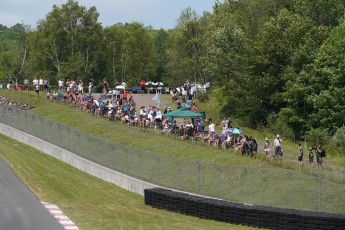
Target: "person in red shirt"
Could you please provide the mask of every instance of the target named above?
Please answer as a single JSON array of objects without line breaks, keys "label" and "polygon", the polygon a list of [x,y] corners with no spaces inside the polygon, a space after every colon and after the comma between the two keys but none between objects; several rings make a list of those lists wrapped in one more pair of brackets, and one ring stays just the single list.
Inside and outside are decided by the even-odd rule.
[{"label": "person in red shirt", "polygon": [[133,100],[133,93],[131,91],[129,98],[131,100]]},{"label": "person in red shirt", "polygon": [[197,112],[198,110],[198,109],[194,103],[191,110],[194,112]]},{"label": "person in red shirt", "polygon": [[127,100],[127,92],[125,91],[124,90],[123,99]]},{"label": "person in red shirt", "polygon": [[142,79],[140,83],[141,91],[144,92],[145,88],[145,83],[147,83],[143,80]]}]

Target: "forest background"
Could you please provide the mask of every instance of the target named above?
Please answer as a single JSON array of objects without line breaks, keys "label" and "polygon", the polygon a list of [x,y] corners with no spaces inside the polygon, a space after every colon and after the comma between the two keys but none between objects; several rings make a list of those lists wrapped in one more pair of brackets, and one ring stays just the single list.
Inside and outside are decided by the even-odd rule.
[{"label": "forest background", "polygon": [[0,24],[0,82],[6,82],[11,77],[22,83],[25,78],[47,78],[51,84],[56,84],[59,79],[87,80],[92,78],[99,82],[105,78],[112,84],[115,80],[127,82],[129,86],[138,84],[140,80],[162,81],[169,87],[179,87],[188,80],[202,84],[209,81],[212,86],[211,93],[220,105],[220,116],[229,116],[240,119],[242,123],[250,127],[256,127],[260,124],[268,127],[272,130],[284,130],[285,137],[297,140],[317,138],[318,143],[326,143],[331,140],[335,145],[342,146],[345,135],[345,55],[345,20],[344,16],[345,0],[227,0],[215,3],[212,11],[197,15],[190,7],[182,10],[175,27],[171,30],[155,29],[137,22],[123,24],[119,23],[105,28],[98,20],[99,14],[95,7],[86,8],[74,0],[69,0],[61,6],[54,5],[45,18],[37,22],[37,28],[19,23],[9,28]]}]

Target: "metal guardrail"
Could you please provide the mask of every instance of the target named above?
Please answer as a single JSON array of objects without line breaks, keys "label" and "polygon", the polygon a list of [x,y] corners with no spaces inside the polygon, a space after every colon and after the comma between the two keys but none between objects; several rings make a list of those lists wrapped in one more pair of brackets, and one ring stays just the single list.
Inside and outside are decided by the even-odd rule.
[{"label": "metal guardrail", "polygon": [[279,168],[262,169],[253,167],[242,167],[238,165],[227,165],[215,164],[149,152],[128,147],[96,137],[28,112],[19,112],[14,115],[8,116],[0,116],[0,122],[35,136],[101,165],[139,179],[169,188],[232,201],[257,205],[335,213],[345,213],[345,174],[320,170],[316,172],[301,172]]}]

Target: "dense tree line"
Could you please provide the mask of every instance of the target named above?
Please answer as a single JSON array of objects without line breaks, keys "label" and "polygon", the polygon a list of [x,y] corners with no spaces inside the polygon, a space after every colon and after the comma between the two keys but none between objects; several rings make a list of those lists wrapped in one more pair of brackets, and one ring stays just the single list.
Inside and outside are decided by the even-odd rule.
[{"label": "dense tree line", "polygon": [[109,81],[125,81],[129,84],[137,84],[141,79],[164,82],[173,87],[179,86],[187,80],[203,83],[211,80],[213,87],[212,93],[219,100],[223,114],[238,117],[249,125],[266,124],[273,130],[279,131],[284,130],[286,135],[301,137],[305,135],[334,134],[345,122],[345,77],[344,73],[345,67],[344,51],[345,47],[345,25],[344,16],[345,0],[227,0],[216,2],[212,13],[208,12],[198,15],[190,8],[184,9],[181,13],[175,28],[170,30],[157,30],[139,23],[119,24],[104,28],[98,20],[99,15],[95,7],[88,9],[73,0],[69,0],[59,7],[55,5],[45,18],[39,21],[35,30],[27,26],[18,24],[10,28],[0,25],[0,75],[3,80],[11,76],[21,80],[25,77],[48,77],[53,84],[60,78],[86,79],[93,78],[99,81],[105,77]]}]

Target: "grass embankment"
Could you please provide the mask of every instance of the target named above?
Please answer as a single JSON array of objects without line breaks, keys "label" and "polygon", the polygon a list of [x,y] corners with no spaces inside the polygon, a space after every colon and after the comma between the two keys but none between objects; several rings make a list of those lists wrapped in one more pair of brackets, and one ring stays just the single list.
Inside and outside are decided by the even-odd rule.
[{"label": "grass embankment", "polygon": [[233,154],[229,158],[229,152],[224,152],[218,151],[208,146],[196,144],[192,146],[190,142],[178,140],[164,135],[160,135],[155,131],[126,126],[119,124],[119,122],[110,122],[103,119],[93,117],[88,112],[82,112],[78,109],[70,107],[64,104],[48,101],[42,97],[38,98],[33,92],[20,92],[4,90],[0,91],[0,95],[10,98],[17,101],[28,103],[36,107],[30,111],[46,118],[66,125],[77,130],[84,132],[118,143],[138,149],[150,151],[161,154],[185,157],[197,160],[202,160],[211,162],[228,163],[234,163],[242,165],[257,165],[258,164]]},{"label": "grass embankment", "polygon": [[56,159],[25,145],[4,136],[0,134],[0,155],[10,166],[18,176],[40,200],[58,205],[77,225],[81,229],[85,230],[120,229],[160,229],[186,229],[190,230],[197,229],[252,229],[242,226],[238,226],[200,219],[154,209],[144,205],[143,197],[129,192],[114,185],[103,181],[80,171]]},{"label": "grass embankment", "polygon": [[[39,115],[64,124],[77,130],[95,135],[105,139],[138,149],[146,150],[168,156],[178,156],[209,163],[203,165],[201,175],[201,194],[216,196],[235,201],[263,205],[265,200],[263,179],[267,177],[267,205],[300,209],[315,210],[321,209],[327,212],[345,213],[344,202],[341,198],[344,193],[342,177],[337,175],[334,176],[316,168],[310,168],[307,163],[300,170],[305,173],[299,173],[295,154],[288,154],[296,152],[296,145],[285,141],[283,145],[285,156],[284,161],[268,161],[262,155],[255,159],[240,156],[240,154],[232,151],[220,151],[201,143],[193,143],[174,139],[165,135],[158,135],[157,130],[149,130],[125,126],[115,122],[111,122],[98,118],[92,117],[90,114],[64,104],[51,102],[43,98],[38,99],[33,93],[9,91],[0,91],[0,95],[37,106],[31,111]],[[198,181],[196,167],[193,161],[180,177],[185,186],[181,188],[187,191],[197,191]],[[246,134],[256,137],[259,143],[269,134],[243,128]],[[246,193],[244,172],[241,166],[245,166],[248,170],[248,202],[245,197]],[[322,194],[320,195],[318,182],[315,171],[322,175]],[[166,167],[170,174],[176,172],[176,168],[170,170],[169,166],[175,166],[173,158],[171,164],[163,168],[160,172],[164,176],[163,169]],[[319,197],[322,196],[322,207],[316,202],[306,197]],[[291,188],[291,180],[290,175],[291,169],[295,170],[293,188]],[[209,165],[211,163],[226,165],[219,169]],[[223,169],[223,174],[218,173]],[[165,100],[169,101],[169,95]]]},{"label": "grass embankment", "polygon": [[[115,142],[138,149],[150,151],[166,155],[170,155],[184,157],[214,163],[232,164],[246,166],[253,166],[265,168],[281,167],[298,170],[297,159],[298,146],[294,143],[283,140],[283,146],[285,158],[285,162],[275,161],[271,162],[266,160],[262,156],[259,161],[241,157],[239,153],[235,153],[231,150],[223,152],[200,143],[192,144],[190,142],[178,140],[164,135],[159,136],[156,130],[147,130],[134,127],[123,126],[117,122],[111,122],[101,119],[96,119],[87,113],[60,103],[54,103],[45,99],[44,94],[39,98],[32,92],[20,92],[16,91],[0,90],[0,95],[10,98],[14,100],[27,103],[35,106],[32,112],[51,120],[59,122],[77,130],[95,135],[104,139]],[[262,147],[265,137],[268,137],[272,143],[274,139],[274,135],[265,131],[263,132],[244,127],[240,127],[246,134],[256,138],[260,147]],[[205,104],[197,103],[201,110],[206,111],[207,115],[215,119],[219,118],[217,112],[217,104],[215,100]],[[177,106],[172,104],[170,95],[161,95],[162,106],[167,105],[174,108]],[[326,167],[344,162],[340,158],[328,156]],[[329,167],[330,170],[343,170],[335,167]],[[305,149],[305,161],[307,164],[307,149]],[[234,126],[238,126],[235,120]],[[308,166],[304,170],[309,171]]]}]

